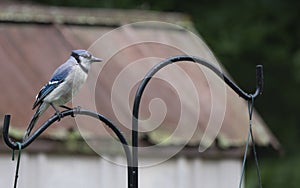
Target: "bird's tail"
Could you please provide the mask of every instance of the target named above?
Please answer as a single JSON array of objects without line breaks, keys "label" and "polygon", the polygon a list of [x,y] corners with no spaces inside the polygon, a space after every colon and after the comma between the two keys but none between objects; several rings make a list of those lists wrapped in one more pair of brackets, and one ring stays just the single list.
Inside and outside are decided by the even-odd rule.
[{"label": "bird's tail", "polygon": [[34,126],[38,120],[39,118],[45,111],[49,106],[49,104],[47,103],[42,103],[38,108],[34,115],[33,116],[25,133],[23,137],[23,141],[27,139],[29,136]]}]

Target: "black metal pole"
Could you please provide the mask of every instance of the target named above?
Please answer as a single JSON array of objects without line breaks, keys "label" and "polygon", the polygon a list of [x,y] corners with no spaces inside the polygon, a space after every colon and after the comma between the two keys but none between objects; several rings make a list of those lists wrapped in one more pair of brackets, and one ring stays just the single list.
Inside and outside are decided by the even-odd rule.
[{"label": "black metal pole", "polygon": [[138,125],[139,111],[141,99],[146,86],[154,75],[161,69],[170,64],[181,61],[185,61],[197,63],[202,65],[210,69],[222,79],[223,79],[225,83],[235,91],[238,95],[246,100],[252,100],[252,98],[255,98],[261,94],[263,89],[263,72],[262,65],[258,65],[256,68],[256,91],[252,94],[248,94],[238,87],[234,82],[230,80],[230,78],[223,74],[219,69],[209,62],[202,58],[186,55],[180,55],[178,56],[174,56],[164,60],[152,68],[146,75],[140,84],[137,90],[134,101],[132,116],[132,162],[133,166],[132,170],[133,178],[132,182],[134,188],[138,188]]},{"label": "black metal pole", "polygon": [[[63,111],[60,116],[59,118],[59,115],[54,115],[51,117],[45,122],[27,139],[21,143],[21,149],[23,149],[30,145],[34,140],[52,124],[60,118],[76,114],[89,116],[98,119],[107,125],[115,134],[118,138],[122,144],[124,151],[126,155],[127,161],[128,183],[128,187],[132,187],[132,161],[131,152],[129,148],[129,146],[125,138],[122,133],[109,119],[102,115],[98,113],[87,110],[86,110],[79,108],[75,108],[75,109]],[[3,135],[4,141],[7,145],[9,147],[14,150],[15,150],[19,149],[17,143],[11,140],[9,136],[9,133],[10,115],[5,115],[4,119],[3,130]]]}]

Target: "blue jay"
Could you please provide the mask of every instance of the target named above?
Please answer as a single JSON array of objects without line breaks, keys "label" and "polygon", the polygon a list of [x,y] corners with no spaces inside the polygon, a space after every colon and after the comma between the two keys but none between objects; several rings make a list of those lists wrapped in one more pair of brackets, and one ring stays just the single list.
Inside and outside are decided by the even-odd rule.
[{"label": "blue jay", "polygon": [[71,108],[64,106],[65,103],[69,102],[72,98],[78,91],[87,78],[90,65],[94,62],[101,62],[102,60],[91,55],[91,53],[85,50],[73,50],[69,59],[63,64],[56,69],[48,83],[44,85],[36,97],[36,100],[33,105],[34,110],[38,105],[38,107],[24,135],[23,141],[28,138],[36,122],[39,118],[47,109],[50,105],[55,111],[59,115],[60,113],[57,107],[61,107],[69,109]]}]

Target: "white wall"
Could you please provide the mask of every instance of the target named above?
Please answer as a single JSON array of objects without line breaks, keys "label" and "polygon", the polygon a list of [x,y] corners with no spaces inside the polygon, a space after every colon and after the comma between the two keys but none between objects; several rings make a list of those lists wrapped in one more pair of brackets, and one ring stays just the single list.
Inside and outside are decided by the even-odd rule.
[{"label": "white wall", "polygon": [[[19,176],[18,188],[87,188],[98,188],[102,187],[109,188],[123,188],[127,187],[127,167],[117,165],[98,157],[74,156],[58,156],[41,154],[33,155],[22,153],[22,157]],[[200,158],[192,159],[179,158],[170,160],[156,166],[140,168],[140,188],[166,187],[179,188],[231,188],[238,187],[238,183],[241,171],[241,161],[236,159],[206,160]],[[16,161],[11,161],[11,155],[0,155],[0,188],[6,188],[13,187],[14,175],[15,171]],[[151,159],[140,159],[144,162],[151,163]],[[125,160],[121,157],[114,159],[120,162]]]}]

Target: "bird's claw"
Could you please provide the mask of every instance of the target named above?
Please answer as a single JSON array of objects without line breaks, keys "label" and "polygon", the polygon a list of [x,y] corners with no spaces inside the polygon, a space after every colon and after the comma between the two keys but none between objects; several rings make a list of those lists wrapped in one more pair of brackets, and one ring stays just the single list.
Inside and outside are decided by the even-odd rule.
[{"label": "bird's claw", "polygon": [[76,112],[74,113],[70,116],[75,117],[75,113],[77,113],[80,112],[81,108],[80,106],[76,106],[78,107],[74,107],[73,110],[73,111]]},{"label": "bird's claw", "polygon": [[63,114],[60,112],[56,112],[56,114],[58,117],[58,122],[63,118]]}]

